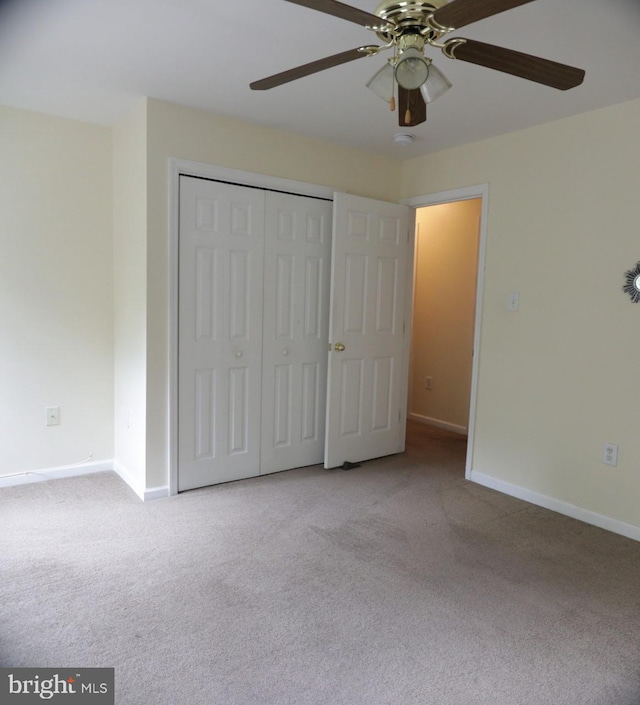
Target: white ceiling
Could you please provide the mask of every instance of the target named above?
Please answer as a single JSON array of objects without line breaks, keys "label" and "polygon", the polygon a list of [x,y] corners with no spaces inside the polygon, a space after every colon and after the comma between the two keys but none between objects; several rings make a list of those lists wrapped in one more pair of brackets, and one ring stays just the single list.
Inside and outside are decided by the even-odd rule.
[{"label": "white ceiling", "polygon": [[[429,106],[428,122],[415,128],[399,128],[387,105],[364,86],[367,80],[384,63],[386,54],[340,66],[268,91],[250,91],[250,82],[298,65],[365,44],[379,43],[375,34],[355,24],[281,0],[9,0],[0,3],[0,103],[109,126],[127,114],[140,97],[149,96],[400,158],[412,157],[640,97],[640,0],[539,0],[452,33],[530,53],[586,69],[585,84],[566,93],[463,62],[452,61],[433,50],[427,51],[455,85],[447,94]],[[396,132],[411,132],[416,141],[406,148],[395,145],[391,139]],[[378,0],[353,0],[348,4],[373,13]]]}]

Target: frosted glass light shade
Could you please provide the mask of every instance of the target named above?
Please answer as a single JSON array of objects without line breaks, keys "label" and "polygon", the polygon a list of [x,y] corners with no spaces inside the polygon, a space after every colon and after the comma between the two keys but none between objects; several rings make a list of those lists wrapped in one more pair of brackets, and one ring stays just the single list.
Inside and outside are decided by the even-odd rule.
[{"label": "frosted glass light shade", "polygon": [[386,63],[379,71],[378,70],[366,85],[377,95],[388,103],[390,103],[394,97],[395,89],[395,83],[394,70],[390,63]]},{"label": "frosted glass light shade", "polygon": [[422,86],[429,76],[429,62],[420,50],[412,47],[403,51],[396,66],[395,73],[396,80],[400,86],[408,90],[413,90]]},{"label": "frosted glass light shade", "polygon": [[431,102],[439,97],[452,87],[451,83],[448,79],[437,67],[430,63],[429,68],[429,72],[427,80],[420,86],[420,91],[426,103]]}]

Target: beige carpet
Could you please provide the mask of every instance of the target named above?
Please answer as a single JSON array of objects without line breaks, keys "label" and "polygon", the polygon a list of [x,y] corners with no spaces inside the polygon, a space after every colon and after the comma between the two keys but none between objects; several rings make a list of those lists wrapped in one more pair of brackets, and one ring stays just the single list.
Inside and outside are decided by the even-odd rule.
[{"label": "beige carpet", "polygon": [[309,468],[192,492],[143,505],[112,472],[0,490],[0,666],[115,667],[118,705],[640,705],[640,544],[477,486],[463,480],[464,440],[446,432],[413,425],[408,453],[345,472]]}]

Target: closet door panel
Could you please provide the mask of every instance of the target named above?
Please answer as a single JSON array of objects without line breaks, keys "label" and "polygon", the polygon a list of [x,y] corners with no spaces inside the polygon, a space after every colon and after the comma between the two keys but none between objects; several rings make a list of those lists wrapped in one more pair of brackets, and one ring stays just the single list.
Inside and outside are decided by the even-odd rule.
[{"label": "closet door panel", "polygon": [[406,279],[409,275],[409,210],[407,206],[337,193],[334,203],[334,247],[332,253],[331,321],[329,339],[333,345],[329,357],[325,468],[339,467],[345,462],[358,462],[399,452],[404,448],[405,424],[405,405],[409,348],[407,331],[404,324]]},{"label": "closet door panel", "polygon": [[178,395],[178,489],[184,490],[322,462],[324,453],[332,202],[182,176],[180,201]]},{"label": "closet door panel", "polygon": [[263,325],[263,366],[261,474],[321,463],[323,459],[329,307],[329,276],[332,218],[332,203],[317,199],[270,192],[266,195],[265,283]]},{"label": "closet door panel", "polygon": [[180,185],[178,403],[179,491],[258,475],[260,460],[260,408],[262,353],[262,314],[265,192],[190,177],[181,177]]}]

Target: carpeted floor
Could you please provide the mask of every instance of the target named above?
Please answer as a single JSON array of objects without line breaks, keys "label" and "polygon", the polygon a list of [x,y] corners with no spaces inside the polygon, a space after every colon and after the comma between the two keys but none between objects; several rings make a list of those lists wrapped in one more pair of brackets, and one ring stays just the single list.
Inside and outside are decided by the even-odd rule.
[{"label": "carpeted floor", "polygon": [[112,472],[0,490],[0,666],[115,667],[118,705],[640,705],[640,544],[464,481],[464,439],[446,432],[413,425],[406,454],[371,462],[349,472],[309,468],[187,493],[175,498],[142,504]]}]

